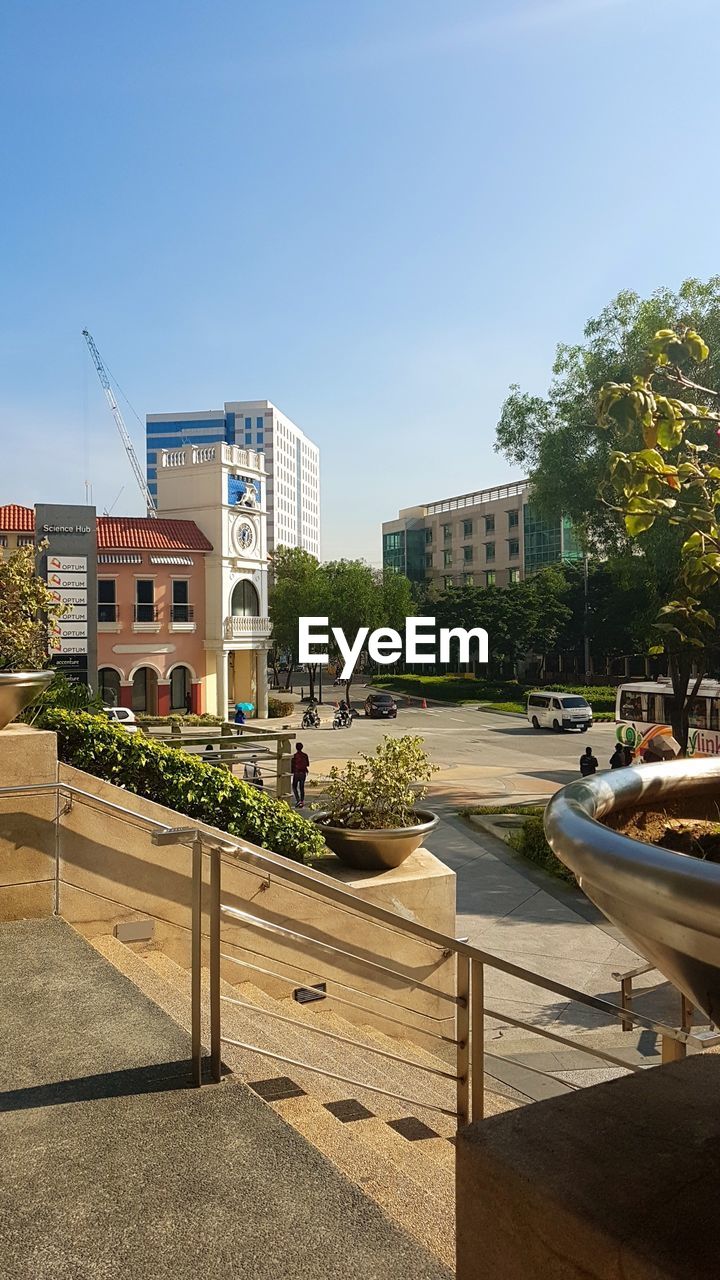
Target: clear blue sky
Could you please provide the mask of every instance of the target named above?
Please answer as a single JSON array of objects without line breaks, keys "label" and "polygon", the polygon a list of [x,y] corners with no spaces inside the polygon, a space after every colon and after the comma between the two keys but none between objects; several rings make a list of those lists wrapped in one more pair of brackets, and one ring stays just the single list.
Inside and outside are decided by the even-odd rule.
[{"label": "clear blue sky", "polygon": [[[225,399],[270,398],[322,447],[323,554],[380,557],[379,524],[403,506],[506,480],[510,469],[493,451],[494,426],[509,382],[544,390],[555,344],[578,337],[585,321],[623,286],[643,291],[718,272],[717,67],[720,8],[715,0],[416,0],[148,0],[109,5],[87,0],[5,0],[0,17],[2,142],[2,296],[0,352],[1,502],[81,501],[89,478],[97,507],[135,515],[142,506],[80,333],[86,325],[139,413],[220,407]],[[127,411],[141,458],[144,436]]]}]

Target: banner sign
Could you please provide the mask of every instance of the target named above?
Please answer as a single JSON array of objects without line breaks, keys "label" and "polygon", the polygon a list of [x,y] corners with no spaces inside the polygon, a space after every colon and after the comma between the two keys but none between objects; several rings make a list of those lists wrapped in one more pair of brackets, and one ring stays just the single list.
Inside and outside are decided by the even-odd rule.
[{"label": "banner sign", "polygon": [[48,650],[53,666],[75,682],[88,684],[94,691],[97,687],[97,553],[96,512],[94,507],[50,504],[38,504],[35,508],[36,545],[47,541],[48,545],[41,559],[41,572],[55,601],[67,607],[48,635]]}]

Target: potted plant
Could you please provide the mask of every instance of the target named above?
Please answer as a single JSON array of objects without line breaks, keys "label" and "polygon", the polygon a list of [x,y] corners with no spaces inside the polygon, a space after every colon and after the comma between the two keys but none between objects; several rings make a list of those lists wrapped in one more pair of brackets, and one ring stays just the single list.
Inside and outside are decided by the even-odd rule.
[{"label": "potted plant", "polygon": [[400,865],[424,840],[437,824],[439,818],[431,811],[418,808],[418,802],[426,793],[426,785],[435,770],[422,746],[423,738],[407,736],[397,738],[385,736],[372,755],[363,753],[342,768],[332,767],[324,807],[315,817],[329,848],[348,866],[364,870],[386,870]]},{"label": "potted plant", "polygon": [[0,563],[0,730],[16,718],[24,708],[44,691],[53,680],[54,672],[46,669],[48,628],[63,611],[53,599],[43,579],[37,574],[35,562],[36,548],[29,546],[18,549]]}]

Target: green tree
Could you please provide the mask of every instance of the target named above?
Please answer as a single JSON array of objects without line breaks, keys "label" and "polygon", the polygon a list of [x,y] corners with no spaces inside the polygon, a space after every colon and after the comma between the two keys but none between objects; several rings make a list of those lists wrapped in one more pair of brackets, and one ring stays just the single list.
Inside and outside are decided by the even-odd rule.
[{"label": "green tree", "polygon": [[13,671],[42,669],[48,666],[48,632],[65,611],[55,600],[37,571],[35,547],[27,546],[12,552],[8,558],[0,561],[0,669]]},{"label": "green tree", "polygon": [[[327,614],[330,620],[330,626],[341,628],[351,643],[360,627],[368,627],[370,631],[384,624],[384,605],[381,576],[362,560],[342,560],[326,562],[322,567],[326,585]],[[331,632],[329,651],[336,662],[342,659]],[[353,672],[345,683],[345,698],[349,703]]]},{"label": "green tree", "polygon": [[[550,518],[567,514],[590,549],[596,545],[604,554],[627,546],[626,530],[616,510],[598,501],[598,493],[607,476],[612,445],[607,433],[598,424],[596,408],[600,388],[607,382],[627,383],[642,363],[657,330],[687,328],[702,332],[713,353],[705,367],[703,381],[710,390],[720,390],[720,276],[706,281],[686,280],[676,293],[663,287],[644,300],[631,291],[623,291],[595,318],[586,323],[583,343],[558,345],[547,395],[528,394],[515,385],[504,403],[497,429],[496,448],[530,477],[533,502]],[[667,551],[672,542],[665,527],[655,561],[658,568],[664,563],[672,579],[673,569],[667,562]],[[671,378],[661,370],[655,387],[659,393],[672,396],[677,388]],[[653,538],[645,540],[644,555],[653,555]]]},{"label": "green tree", "polygon": [[[323,615],[327,613],[326,591],[327,579],[316,558],[301,548],[283,548],[274,553],[274,585],[270,596],[269,611],[272,624],[272,641],[275,654],[282,653],[288,657],[288,673],[286,679],[286,688],[290,682],[293,668],[298,660],[298,626],[300,617]],[[310,697],[314,697],[317,674],[317,664],[310,664],[308,668]]]},{"label": "green tree", "polygon": [[[598,400],[598,425],[606,433],[609,448],[608,471],[599,493],[607,508],[621,517],[629,536],[639,540],[671,530],[679,547],[672,598],[663,605],[655,625],[668,658],[673,687],[672,729],[683,750],[687,749],[689,708],[705,668],[707,649],[715,640],[716,620],[706,606],[720,583],[720,470],[717,391],[697,382],[695,367],[708,361],[709,347],[695,329],[686,327],[660,329],[651,339],[632,376],[623,382],[609,381],[601,388]],[[695,685],[689,688],[693,663],[699,667]]]}]

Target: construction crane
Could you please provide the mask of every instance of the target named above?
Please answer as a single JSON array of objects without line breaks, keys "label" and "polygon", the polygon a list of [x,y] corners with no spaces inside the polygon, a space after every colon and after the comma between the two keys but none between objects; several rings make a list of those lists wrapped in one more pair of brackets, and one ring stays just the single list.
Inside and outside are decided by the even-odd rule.
[{"label": "construction crane", "polygon": [[93,338],[86,328],[82,332],[88,347],[129,460],[132,470],[145,502],[148,517],[157,517],[157,508],[155,500],[149,489],[123,418],[115,397],[109,377]]}]

